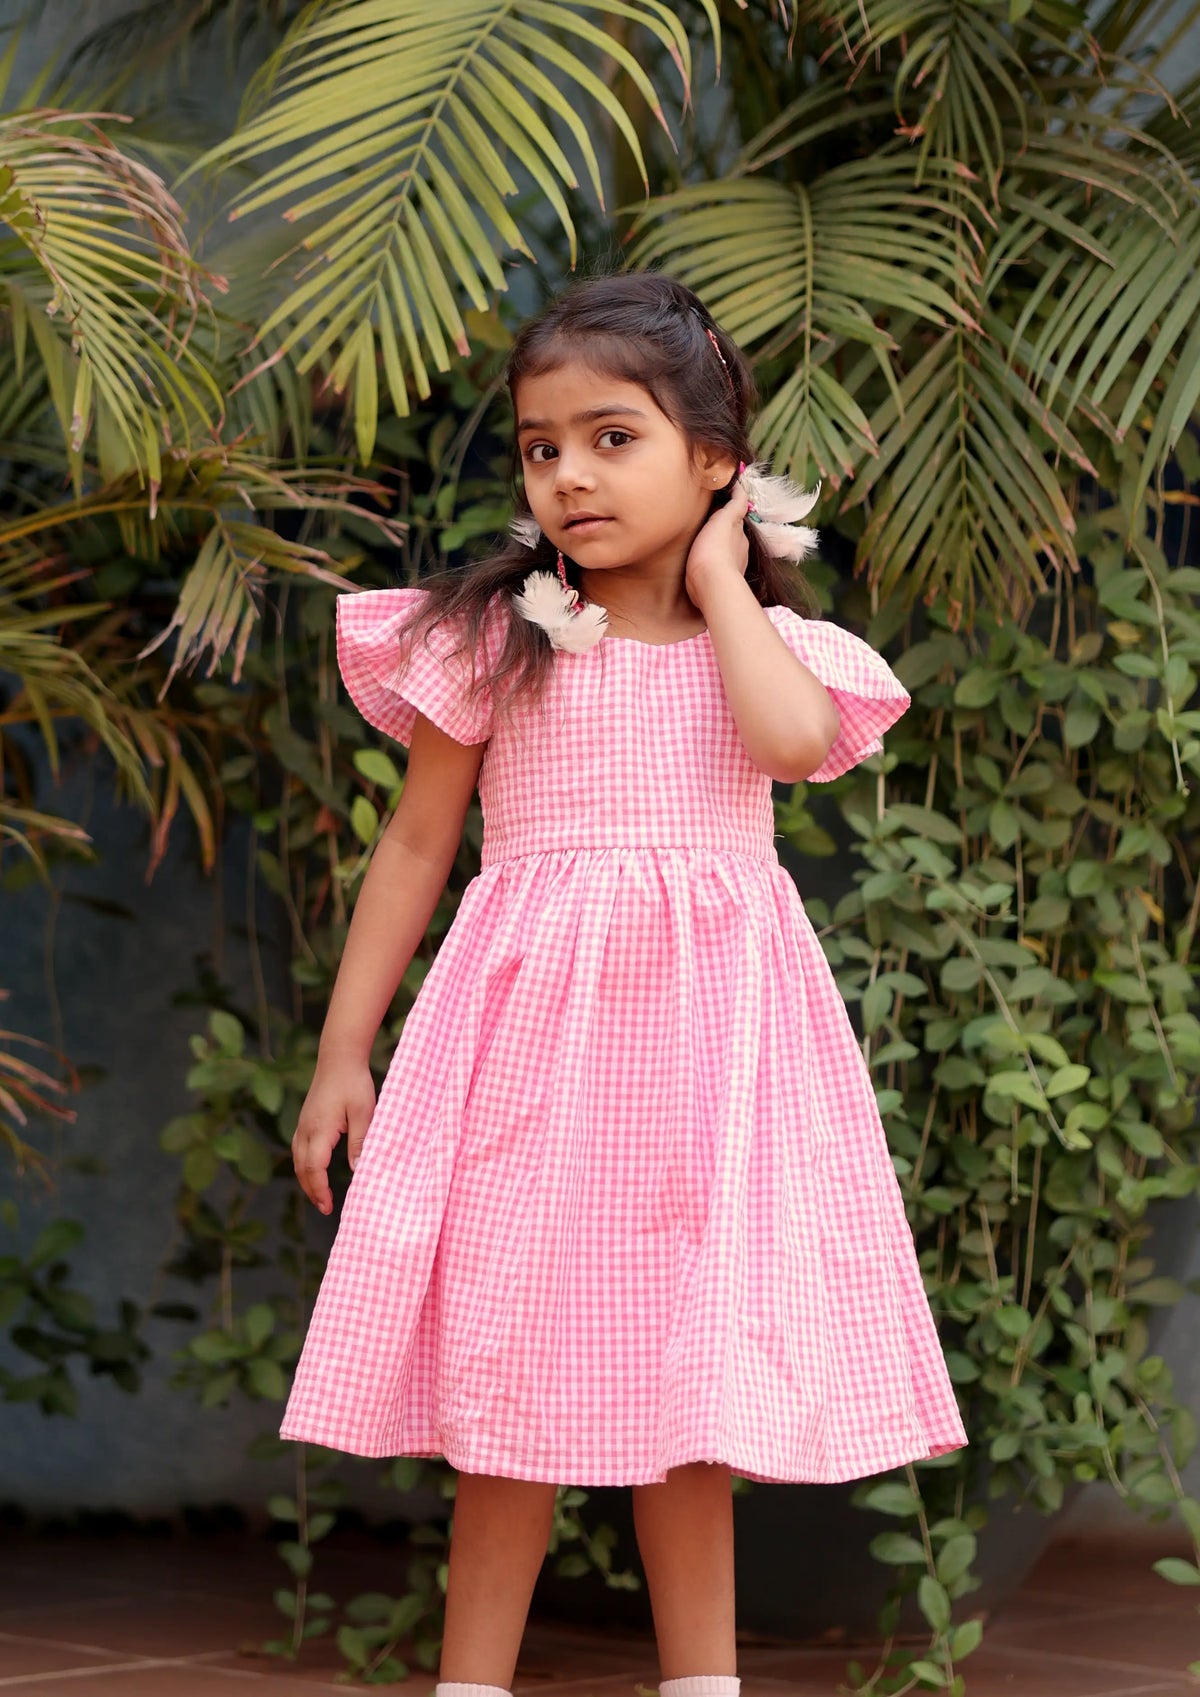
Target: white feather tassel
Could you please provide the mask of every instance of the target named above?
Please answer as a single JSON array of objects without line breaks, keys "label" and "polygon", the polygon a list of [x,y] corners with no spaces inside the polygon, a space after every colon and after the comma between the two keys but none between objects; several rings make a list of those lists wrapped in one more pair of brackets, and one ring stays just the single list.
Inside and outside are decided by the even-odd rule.
[{"label": "white feather tassel", "polygon": [[564,588],[556,574],[550,571],[538,570],[530,573],[525,580],[522,591],[511,598],[517,612],[546,631],[554,648],[569,652],[582,652],[599,641],[606,635],[607,610],[596,603],[579,604],[578,592],[572,588]]},{"label": "white feather tassel", "polygon": [[741,481],[750,499],[757,531],[768,551],[775,557],[799,561],[811,555],[818,546],[818,531],[797,522],[808,515],[819,499],[820,485],[812,492],[805,492],[786,477],[771,474],[765,464],[757,462],[744,469]]},{"label": "white feather tassel", "polygon": [[537,546],[542,536],[541,528],[531,514],[517,514],[510,522],[510,532],[517,541],[526,548],[532,549]]}]

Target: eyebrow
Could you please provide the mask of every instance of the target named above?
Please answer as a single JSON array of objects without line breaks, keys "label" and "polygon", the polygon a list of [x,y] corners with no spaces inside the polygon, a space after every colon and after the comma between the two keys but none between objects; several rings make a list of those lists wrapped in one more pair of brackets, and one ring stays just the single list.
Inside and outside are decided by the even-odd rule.
[{"label": "eyebrow", "polygon": [[[595,422],[602,418],[612,416],[626,416],[643,419],[649,416],[636,408],[614,404],[605,404],[576,414],[569,422],[576,424]],[[517,427],[519,432],[531,429],[549,429],[551,421],[543,419],[526,418],[520,420]]]}]

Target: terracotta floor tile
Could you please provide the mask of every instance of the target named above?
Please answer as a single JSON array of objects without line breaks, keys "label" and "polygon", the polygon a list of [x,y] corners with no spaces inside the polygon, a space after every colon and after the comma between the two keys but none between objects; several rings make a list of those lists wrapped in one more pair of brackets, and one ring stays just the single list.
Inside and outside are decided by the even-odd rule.
[{"label": "terracotta floor tile", "polygon": [[196,1662],[160,1662],[120,1666],[106,1672],[47,1681],[35,1680],[0,1686],[3,1697],[243,1697],[313,1697],[314,1691],[340,1692],[344,1697],[348,1687],[328,1685],[323,1687],[297,1681],[268,1682],[253,1674],[242,1674]]},{"label": "terracotta floor tile", "polygon": [[1041,1594],[1024,1590],[1004,1604],[986,1624],[986,1639],[991,1644],[1022,1644],[1029,1632],[1059,1622],[1065,1630],[1081,1635],[1087,1631],[1087,1621],[1106,1616],[1112,1607],[1101,1598],[1071,1597],[1057,1593]]},{"label": "terracotta floor tile", "polygon": [[[967,1681],[968,1697],[1113,1697],[1135,1690],[1141,1693],[1159,1682],[1153,1673],[1136,1673],[1098,1661],[1084,1662],[1020,1654],[1009,1649],[990,1647],[986,1644],[959,1665]],[[847,1662],[858,1659],[870,1673],[876,1662],[868,1650],[840,1653],[792,1651],[758,1663],[753,1677],[780,1680],[797,1692],[834,1692],[846,1679]]]},{"label": "terracotta floor tile", "polygon": [[126,1659],[112,1653],[84,1651],[56,1644],[12,1637],[0,1632],[0,1688],[8,1680],[79,1668],[91,1671]]},{"label": "terracotta floor tile", "polygon": [[652,1636],[632,1637],[621,1634],[581,1633],[560,1623],[531,1620],[524,1635],[513,1691],[537,1691],[559,1682],[624,1675],[636,1680],[650,1679],[657,1684],[657,1652]]},{"label": "terracotta floor tile", "polygon": [[1136,1534],[1120,1541],[1074,1538],[1058,1540],[1050,1547],[1025,1580],[1023,1592],[1094,1601],[1105,1607],[1122,1603],[1172,1607],[1180,1590],[1152,1571],[1154,1561],[1174,1554],[1194,1561],[1194,1551],[1186,1534],[1175,1528],[1154,1529],[1153,1533],[1138,1527]]},{"label": "terracotta floor tile", "polygon": [[[215,1697],[257,1693],[270,1697],[365,1689],[335,1683],[342,1661],[332,1640],[307,1643],[301,1666],[257,1653],[264,1638],[280,1635],[285,1625],[270,1597],[287,1574],[268,1540],[243,1536],[169,1540],[123,1535],[110,1540],[93,1537],[11,1539],[0,1554],[0,1697]],[[1064,1540],[1047,1553],[1024,1588],[989,1623],[983,1647],[961,1665],[972,1697],[1200,1697],[1200,1683],[1182,1671],[1200,1652],[1196,1594],[1169,1585],[1150,1570],[1155,1558],[1188,1550],[1178,1533],[1158,1530],[1130,1540]],[[535,1617],[527,1629],[514,1690],[521,1697],[636,1697],[638,1686],[657,1691],[657,1658],[652,1635],[579,1628]],[[871,1650],[747,1642],[739,1647],[743,1697],[835,1697],[851,1659],[873,1668]],[[321,1548],[316,1583],[342,1601],[365,1589],[404,1591],[404,1551],[358,1534]],[[405,1697],[432,1697],[437,1675],[415,1668],[408,1681],[394,1688]]]},{"label": "terracotta floor tile", "polygon": [[[281,1685],[299,1684],[310,1690],[336,1684],[336,1675],[345,1668],[345,1661],[331,1639],[310,1641],[304,1645],[301,1657],[295,1661],[262,1653],[220,1654],[204,1658],[205,1665],[216,1670],[253,1676],[269,1685],[273,1694]],[[408,1679],[395,1685],[375,1688],[338,1686],[341,1691],[364,1689],[396,1690],[406,1697],[432,1697],[437,1675],[413,1666]]]},{"label": "terracotta floor tile", "polygon": [[[639,1692],[657,1692],[658,1686],[657,1676],[640,1678],[632,1673],[598,1678],[566,1680],[539,1688],[546,1693],[546,1697],[638,1697]],[[785,1697],[785,1688],[778,1682],[749,1679],[742,1682],[742,1697]]]},{"label": "terracotta floor tile", "polygon": [[1200,1659],[1200,1614],[1138,1607],[1120,1607],[1098,1614],[1044,1620],[1039,1624],[1031,1623],[1007,1641],[1009,1648],[1032,1654],[1052,1652],[1075,1659],[1084,1658],[1143,1673],[1146,1679],[1168,1676],[1175,1679],[1184,1677],[1189,1662]]},{"label": "terracotta floor tile", "polygon": [[224,1599],[199,1602],[166,1594],[147,1593],[66,1606],[62,1604],[0,1613],[0,1631],[10,1637],[73,1645],[95,1652],[159,1658],[181,1658],[219,1650],[236,1651],[242,1644],[277,1635],[281,1619],[268,1596],[261,1601],[237,1602]]}]

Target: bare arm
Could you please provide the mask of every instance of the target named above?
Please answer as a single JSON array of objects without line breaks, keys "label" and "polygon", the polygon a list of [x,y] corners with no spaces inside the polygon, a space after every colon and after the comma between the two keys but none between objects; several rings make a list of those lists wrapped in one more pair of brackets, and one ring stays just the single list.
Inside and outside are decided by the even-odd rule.
[{"label": "bare arm", "polygon": [[737,484],[728,503],[710,516],[691,547],[685,571],[688,597],[704,612],[725,690],[741,738],[754,764],[774,780],[800,782],[820,767],[840,731],[840,716],[834,701],[818,677],[796,657],[764,611],[745,578],[749,550],[743,527],[748,503],[743,485]]},{"label": "bare arm", "polygon": [[374,852],[357,900],[319,1044],[317,1068],[293,1138],[293,1159],[301,1186],[322,1213],[332,1212],[327,1172],[333,1149],[344,1132],[349,1138],[350,1164],[353,1168],[374,1109],[375,1097],[368,1062],[373,1039],[424,935],[453,865],[486,745],[462,746],[418,713],[413,733],[405,784],[396,810]]}]

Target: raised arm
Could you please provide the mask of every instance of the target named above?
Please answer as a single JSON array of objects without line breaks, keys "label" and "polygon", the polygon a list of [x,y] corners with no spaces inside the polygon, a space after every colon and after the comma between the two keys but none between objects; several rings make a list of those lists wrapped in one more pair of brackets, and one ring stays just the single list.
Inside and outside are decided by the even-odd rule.
[{"label": "raised arm", "polygon": [[767,616],[745,578],[748,548],[743,526],[747,510],[747,495],[739,482],[726,505],[709,517],[693,544],[686,566],[686,586],[690,599],[704,613],[725,690],[741,739],[755,765],[773,779],[790,783],[806,779],[821,766],[839,733],[839,710],[819,677],[797,658]]},{"label": "raised arm", "polygon": [[414,725],[406,778],[398,805],[375,850],[358,896],[320,1040],[317,1066],[292,1142],[294,1166],[302,1189],[324,1215],[333,1211],[327,1169],[338,1138],[347,1133],[350,1167],[354,1167],[376,1103],[368,1059],[375,1035],[428,926],[455,859],[486,744],[462,745],[418,712]]}]

